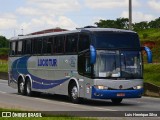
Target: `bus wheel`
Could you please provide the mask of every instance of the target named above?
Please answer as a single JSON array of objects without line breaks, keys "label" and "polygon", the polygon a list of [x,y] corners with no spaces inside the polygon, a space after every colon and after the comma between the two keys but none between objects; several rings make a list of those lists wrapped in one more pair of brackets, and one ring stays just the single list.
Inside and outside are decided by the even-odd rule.
[{"label": "bus wheel", "polygon": [[111,99],[112,103],[116,104],[120,104],[121,103],[123,99],[121,98],[114,98],[116,99]]},{"label": "bus wheel", "polygon": [[31,88],[31,84],[30,80],[27,80],[25,86],[25,93],[27,96],[31,96],[32,94]]},{"label": "bus wheel", "polygon": [[76,83],[72,83],[69,88],[69,96],[72,102],[75,103],[79,103],[78,90]]},{"label": "bus wheel", "polygon": [[21,77],[18,81],[18,93],[24,95],[24,83]]}]

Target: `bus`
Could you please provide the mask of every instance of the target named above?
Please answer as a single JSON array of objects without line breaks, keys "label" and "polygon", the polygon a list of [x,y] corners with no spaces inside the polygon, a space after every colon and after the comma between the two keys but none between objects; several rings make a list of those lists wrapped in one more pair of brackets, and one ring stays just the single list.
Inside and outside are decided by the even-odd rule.
[{"label": "bus", "polygon": [[[139,38],[136,32],[125,30],[109,28],[84,28],[76,30],[48,33],[36,35],[30,35],[20,36],[14,37],[10,39],[9,67],[9,79],[8,84],[12,87],[18,89],[18,93],[24,95],[30,96],[38,92],[42,92],[52,94],[68,95],[73,103],[77,103],[80,102],[81,98],[98,100],[103,99],[111,99],[112,102],[116,104],[121,103],[122,100],[126,98],[141,98],[143,91],[143,73],[142,52],[142,48],[140,44]],[[148,58],[150,59],[150,54],[148,54]]]}]

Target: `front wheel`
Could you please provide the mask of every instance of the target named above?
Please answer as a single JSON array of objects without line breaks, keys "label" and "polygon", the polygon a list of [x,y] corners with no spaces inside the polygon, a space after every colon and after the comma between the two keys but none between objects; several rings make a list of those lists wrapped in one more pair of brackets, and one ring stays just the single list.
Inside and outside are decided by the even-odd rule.
[{"label": "front wheel", "polygon": [[114,98],[116,99],[111,99],[112,103],[116,104],[120,104],[121,103],[123,99],[121,98]]},{"label": "front wheel", "polygon": [[72,102],[75,103],[79,103],[80,102],[80,98],[78,96],[78,88],[76,84],[74,83],[72,83],[69,88],[69,96]]}]

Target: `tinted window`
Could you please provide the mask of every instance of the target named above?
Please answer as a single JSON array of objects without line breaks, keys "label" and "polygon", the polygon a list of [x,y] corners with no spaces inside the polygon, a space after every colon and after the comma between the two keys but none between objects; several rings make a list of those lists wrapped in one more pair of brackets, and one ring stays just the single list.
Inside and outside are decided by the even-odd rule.
[{"label": "tinted window", "polygon": [[36,54],[41,54],[42,50],[42,38],[35,38],[33,41],[33,53]]},{"label": "tinted window", "polygon": [[67,35],[66,38],[65,51],[67,53],[73,53],[77,52],[77,44],[78,38],[78,34],[70,34],[72,35]]},{"label": "tinted window", "polygon": [[140,48],[140,44],[137,34],[133,33],[124,33],[118,32],[120,33],[116,32],[95,32],[96,40],[96,48]]},{"label": "tinted window", "polygon": [[54,37],[52,36],[50,37],[49,37],[48,41],[48,45],[47,49],[48,53],[54,54],[56,52],[54,48],[55,48],[54,43]]},{"label": "tinted window", "polygon": [[31,40],[26,40],[26,46],[25,53],[27,54],[31,54],[31,48],[32,48],[31,44]]},{"label": "tinted window", "polygon": [[42,51],[45,55],[47,53],[47,49],[48,39],[47,38],[43,38],[43,51]]},{"label": "tinted window", "polygon": [[9,54],[14,55],[15,55],[15,52],[16,42],[11,42],[11,46],[10,44],[11,49],[11,53]]},{"label": "tinted window", "polygon": [[21,55],[22,53],[22,41],[18,41],[17,52],[18,55]]},{"label": "tinted window", "polygon": [[53,38],[52,37],[48,38],[50,37],[45,37],[47,38],[43,38],[43,53],[46,54],[51,54],[52,49],[53,45]]},{"label": "tinted window", "polygon": [[89,49],[90,43],[89,35],[84,34],[80,34],[79,42],[78,47],[79,45],[79,52],[84,50]]},{"label": "tinted window", "polygon": [[15,50],[15,55],[18,55],[18,41],[16,41]]},{"label": "tinted window", "polygon": [[65,41],[64,36],[56,36],[54,40],[54,47],[56,48],[54,48],[57,54],[58,53],[64,53],[64,43]]},{"label": "tinted window", "polygon": [[84,54],[80,54],[78,57],[78,71],[79,73],[87,76],[91,76],[91,70],[90,57],[89,58],[90,54],[89,52],[88,52]]}]

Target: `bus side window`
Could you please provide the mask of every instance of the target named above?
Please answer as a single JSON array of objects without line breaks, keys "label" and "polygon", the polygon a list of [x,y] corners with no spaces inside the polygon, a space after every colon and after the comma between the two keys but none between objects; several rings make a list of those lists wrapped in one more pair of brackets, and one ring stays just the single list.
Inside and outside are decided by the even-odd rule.
[{"label": "bus side window", "polygon": [[77,44],[78,38],[78,34],[69,34],[71,35],[67,35],[66,38],[65,51],[67,53],[73,53],[77,52]]},{"label": "bus side window", "polygon": [[56,36],[54,40],[55,45],[54,43],[54,45],[56,48],[56,53],[64,53],[64,43],[65,41],[64,36]]},{"label": "bus side window", "polygon": [[79,73],[90,77],[91,75],[91,66],[90,61],[89,52],[88,52],[84,54],[80,54],[78,57],[78,71]]},{"label": "bus side window", "polygon": [[42,41],[43,43],[43,47],[42,52],[43,54],[47,54],[47,49],[48,45],[47,47],[48,38],[47,37],[42,39],[44,40]]},{"label": "bus side window", "polygon": [[54,36],[50,36],[52,37],[49,37],[48,41],[48,45],[49,47],[47,49],[48,52],[52,54],[55,54],[56,52],[54,41]]},{"label": "bus side window", "polygon": [[33,53],[36,54],[41,54],[42,52],[42,39],[40,38],[36,38],[32,41],[35,41],[31,43],[33,43]]},{"label": "bus side window", "polygon": [[89,35],[85,34],[80,34],[79,42],[78,46],[79,52],[80,52],[84,50],[89,49],[90,46],[90,42]]},{"label": "bus side window", "polygon": [[22,41],[18,41],[17,52],[18,55],[21,55],[22,53]]},{"label": "bus side window", "polygon": [[16,42],[11,42],[11,46],[10,44],[11,48],[11,53],[9,54],[14,55],[15,55],[15,52]]},{"label": "bus side window", "polygon": [[31,47],[32,49],[31,43],[31,39],[27,39],[29,40],[26,40],[26,48],[25,53],[27,54],[31,54]]},{"label": "bus side window", "polygon": [[53,40],[51,36],[51,40],[49,37],[47,40],[47,53],[50,54],[52,53],[53,44]]}]

